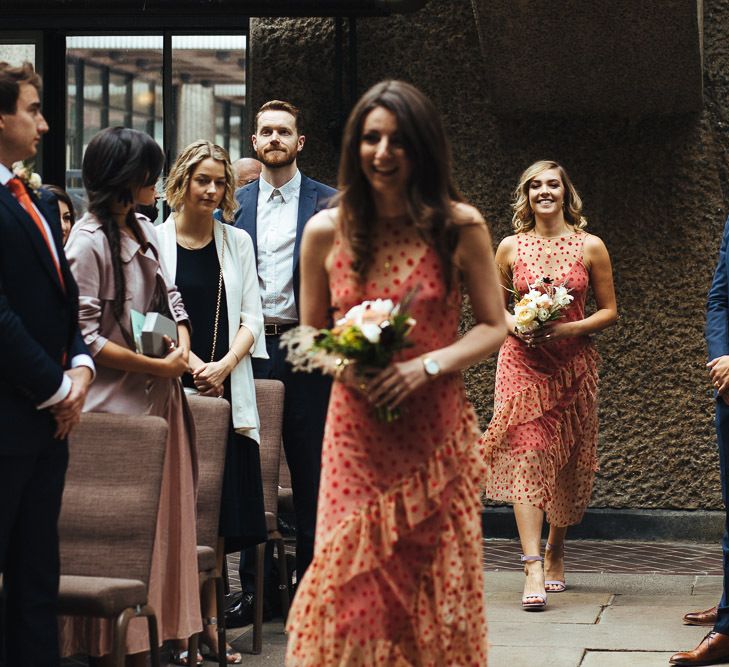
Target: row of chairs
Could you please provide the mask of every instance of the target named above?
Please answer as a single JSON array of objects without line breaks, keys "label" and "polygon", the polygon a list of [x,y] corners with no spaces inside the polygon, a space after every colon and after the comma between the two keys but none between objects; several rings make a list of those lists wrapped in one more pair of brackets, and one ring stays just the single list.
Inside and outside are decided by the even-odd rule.
[{"label": "row of chairs", "polygon": [[[133,617],[146,617],[148,625],[152,666],[159,667],[158,633],[154,611],[146,602],[168,425],[162,418],[86,413],[72,434],[70,441],[70,459],[59,526],[61,553],[60,614],[115,618],[113,649],[114,665],[123,666],[127,627]],[[196,426],[199,467],[199,486],[197,512],[198,562],[201,596],[208,586],[214,586],[216,597],[219,648],[225,646],[223,573],[217,566],[216,551],[221,491],[230,409],[228,401],[194,396],[188,398]],[[289,604],[284,540],[276,527],[280,469],[286,465],[281,461],[281,431],[284,387],[276,380],[256,380],[257,403],[261,422],[261,459],[268,538],[275,543],[278,552],[282,609],[285,617]],[[260,653],[262,646],[263,557],[266,545],[259,545],[257,552],[253,652]],[[190,643],[190,655],[196,655],[197,637]],[[225,665],[225,651],[219,650],[220,667]]]}]

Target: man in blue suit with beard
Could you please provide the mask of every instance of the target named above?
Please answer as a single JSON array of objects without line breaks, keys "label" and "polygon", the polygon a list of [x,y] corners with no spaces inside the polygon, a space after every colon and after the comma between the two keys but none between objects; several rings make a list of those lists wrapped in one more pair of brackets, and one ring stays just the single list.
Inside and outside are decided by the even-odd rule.
[{"label": "man in blue suit with beard", "polygon": [[[708,350],[708,367],[711,381],[715,391],[715,420],[723,498],[726,511],[729,498],[729,219],[724,229],[718,262],[707,300],[707,311],[705,333]],[[693,651],[676,653],[670,658],[670,665],[711,665],[729,661],[729,512],[726,518],[723,542],[724,592],[718,605],[708,610],[688,613],[683,617],[684,624],[714,626]]]},{"label": "man in blue suit with beard", "polygon": [[57,205],[47,206],[11,171],[12,163],[34,157],[39,142],[48,127],[40,109],[40,79],[28,62],[17,68],[0,62],[0,570],[3,574],[6,599],[5,638],[7,666],[46,667],[59,665],[56,607],[59,573],[57,524],[68,456],[67,436],[79,419],[94,366],[78,330],[78,291],[63,253]]},{"label": "man in blue suit with beard", "polygon": [[[256,116],[252,145],[263,166],[260,178],[237,191],[238,208],[235,224],[250,233],[256,253],[269,360],[253,359],[253,371],[256,378],[281,380],[285,386],[283,444],[291,474],[297,538],[296,559],[297,578],[301,578],[313,557],[313,551],[323,432],[331,384],[330,379],[319,374],[293,373],[285,358],[285,352],[279,348],[280,335],[298,324],[299,270],[299,250],[304,226],[315,213],[326,207],[336,190],[300,174],[296,160],[306,140],[301,131],[300,111],[288,102],[273,100],[262,105]],[[231,627],[251,622],[253,607],[253,548],[242,553],[240,570],[243,598],[227,619]]]}]

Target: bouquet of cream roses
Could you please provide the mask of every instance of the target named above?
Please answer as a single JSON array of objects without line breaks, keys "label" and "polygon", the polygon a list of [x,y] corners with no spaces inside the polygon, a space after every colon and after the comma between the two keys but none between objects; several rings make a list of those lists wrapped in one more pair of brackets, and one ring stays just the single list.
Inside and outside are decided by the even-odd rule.
[{"label": "bouquet of cream roses", "polygon": [[[317,330],[310,327],[298,327],[282,336],[281,346],[288,348],[287,358],[296,370],[309,372],[317,370],[337,376],[350,364],[355,364],[355,372],[364,377],[367,371],[384,369],[390,364],[396,353],[413,345],[407,338],[417,322],[406,312],[413,295],[409,294],[398,305],[389,299],[367,300],[353,307],[330,329]],[[392,410],[386,407],[376,409],[376,417],[383,421],[392,422],[400,416],[399,408]]]},{"label": "bouquet of cream roses", "polygon": [[542,277],[529,286],[529,291],[523,295],[514,287],[510,290],[515,299],[514,312],[516,323],[516,329],[520,334],[532,331],[548,322],[556,320],[563,316],[565,310],[574,299],[566,285],[554,285],[552,280],[548,277]]}]

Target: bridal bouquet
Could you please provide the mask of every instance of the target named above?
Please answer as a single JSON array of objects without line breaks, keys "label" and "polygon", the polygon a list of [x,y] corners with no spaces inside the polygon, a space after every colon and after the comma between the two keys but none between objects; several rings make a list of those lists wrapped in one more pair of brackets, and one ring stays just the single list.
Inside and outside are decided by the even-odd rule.
[{"label": "bridal bouquet", "polygon": [[510,290],[515,299],[514,312],[516,323],[516,328],[519,333],[524,333],[533,331],[548,322],[556,320],[563,316],[565,310],[574,299],[566,285],[555,285],[550,277],[542,277],[529,286],[529,291],[523,295],[514,287]]},{"label": "bridal bouquet", "polygon": [[[287,358],[297,370],[307,371],[318,370],[337,376],[350,364],[356,364],[356,372],[363,377],[368,370],[378,370],[386,368],[398,352],[413,345],[407,338],[417,322],[406,312],[413,295],[408,295],[398,305],[388,298],[365,301],[353,307],[330,329],[315,330],[310,327],[300,327],[284,334],[281,345],[288,348]],[[399,407],[393,410],[383,407],[375,409],[377,418],[390,423],[400,416]]]}]

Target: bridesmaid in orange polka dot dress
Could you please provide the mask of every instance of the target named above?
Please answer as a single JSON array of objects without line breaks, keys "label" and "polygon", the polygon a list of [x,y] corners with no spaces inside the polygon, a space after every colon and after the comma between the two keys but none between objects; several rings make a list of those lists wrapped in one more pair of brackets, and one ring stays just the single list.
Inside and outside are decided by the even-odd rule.
[{"label": "bridesmaid in orange polka dot dress", "polygon": [[[584,231],[587,223],[581,213],[582,203],[564,169],[553,161],[538,161],[523,172],[515,193],[513,224],[516,234],[503,239],[495,255],[505,289],[513,286],[523,295],[536,280],[548,276],[554,285],[567,285],[574,299],[563,312],[563,317],[522,335],[517,331],[514,315],[506,313],[510,334],[499,352],[493,418],[482,440],[487,467],[486,497],[513,504],[522,548],[526,577],[522,605],[525,610],[542,610],[546,604],[546,593],[565,591],[564,542],[568,526],[579,523],[589,501],[596,465],[598,356],[589,336],[611,325],[618,319],[610,259],[602,240]],[[585,303],[588,287],[592,288],[598,310],[586,318]],[[542,568],[541,533],[545,512],[550,529]]]},{"label": "bridesmaid in orange polka dot dress", "polygon": [[[314,560],[299,585],[288,619],[289,642],[286,663],[289,667],[391,667],[482,667],[487,664],[482,571],[479,485],[484,472],[478,449],[478,430],[474,413],[466,399],[460,370],[495,352],[507,334],[487,224],[474,208],[462,202],[451,182],[449,152],[438,114],[430,101],[409,84],[390,80],[373,86],[354,107],[345,131],[339,177],[339,207],[321,212],[307,224],[302,244],[302,323],[323,328],[332,311],[335,319],[360,302],[379,297],[399,300],[419,287],[408,311],[418,321],[409,337],[413,344],[383,371],[363,377],[350,365],[335,378],[324,438]],[[463,338],[458,337],[462,285],[469,293],[477,324]],[[402,416],[389,424],[376,418],[375,406],[401,407]]]}]

